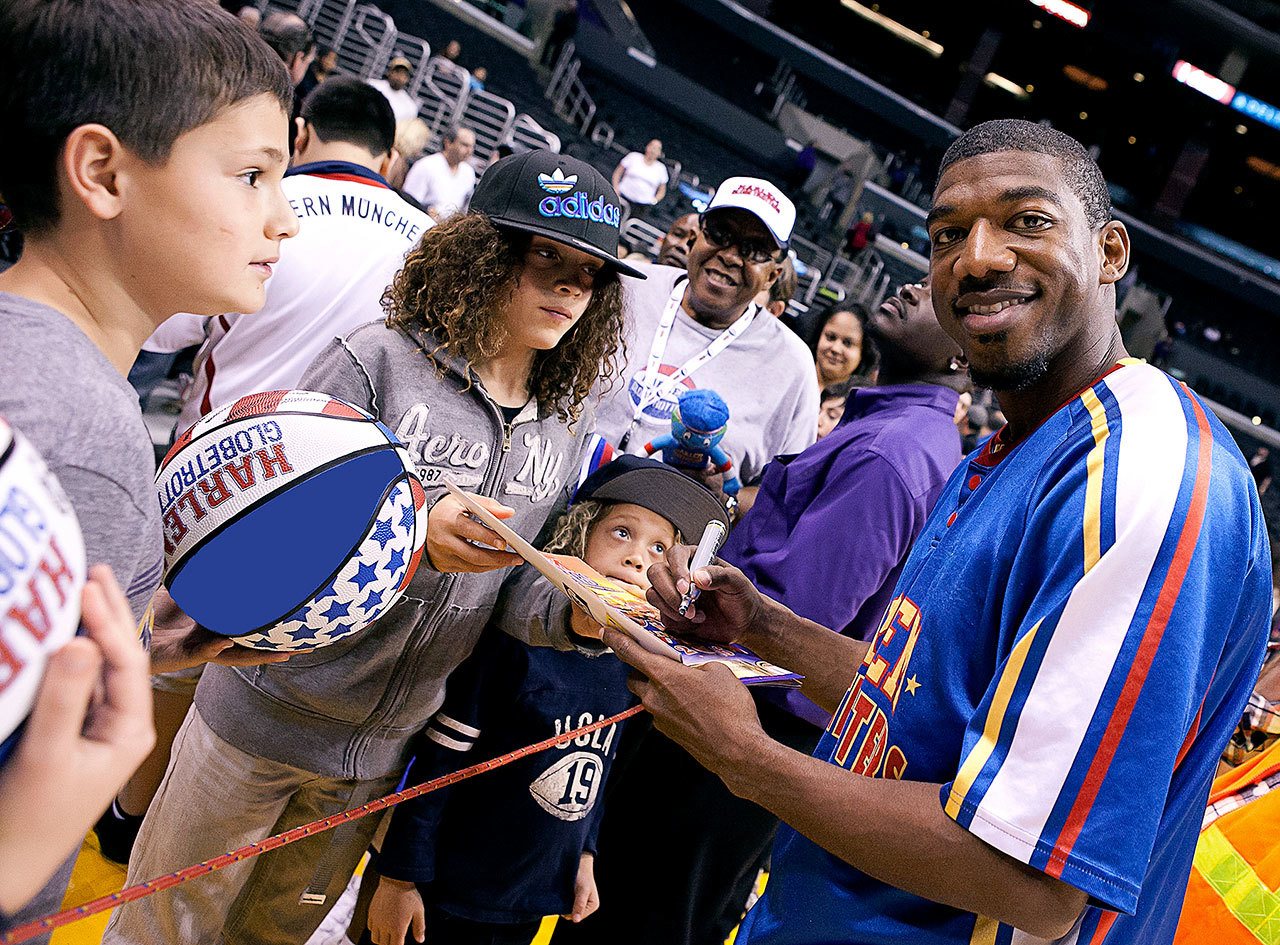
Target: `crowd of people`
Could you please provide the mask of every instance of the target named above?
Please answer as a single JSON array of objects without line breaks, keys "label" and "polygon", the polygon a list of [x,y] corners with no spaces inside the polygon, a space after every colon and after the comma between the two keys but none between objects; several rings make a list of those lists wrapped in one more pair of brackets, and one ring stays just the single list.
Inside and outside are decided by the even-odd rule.
[{"label": "crowd of people", "polygon": [[[531,149],[472,167],[473,131],[457,127],[403,176],[405,62],[392,60],[384,85],[333,74],[299,18],[274,13],[253,26],[210,3],[177,0],[11,0],[0,11],[0,119],[24,146],[0,149],[0,193],[25,241],[18,261],[0,273],[0,414],[38,448],[78,516],[91,571],[81,605],[84,633],[50,657],[23,737],[0,771],[0,930],[55,912],[86,834],[137,884],[534,741],[565,736],[548,752],[116,908],[103,942],[304,944],[331,911],[370,850],[347,941],[529,944],[545,915],[561,915],[554,942],[719,945],[734,928],[745,945],[898,942],[1169,943],[1263,927],[1242,903],[1240,862],[1275,772],[1265,655],[1273,609],[1271,557],[1258,496],[1266,455],[1250,463],[1192,390],[1124,351],[1114,289],[1129,267],[1129,240],[1093,158],[1069,135],[1023,120],[990,121],[965,131],[945,153],[929,214],[930,272],[871,310],[832,309],[809,346],[785,322],[797,210],[784,186],[727,170],[702,213],[677,217],[650,262],[621,255],[621,212],[661,201],[667,177],[657,138],[606,174],[571,155]],[[129,369],[197,347],[179,426],[255,390],[298,388],[326,393],[373,415],[405,445],[425,491],[426,548],[404,598],[359,635],[297,655],[251,650],[194,624],[165,592],[152,448]],[[591,619],[446,492],[446,476],[527,540],[575,557],[649,600],[671,632],[748,648],[804,677],[800,689],[748,689],[724,665],[684,666]],[[715,393],[729,416],[719,444],[731,461],[683,472],[657,447],[690,392]],[[0,582],[0,644],[11,668],[19,634],[41,637]],[[711,522],[729,531],[717,558],[691,571],[692,546]],[[569,734],[638,703],[647,714],[584,736]],[[743,916],[757,876],[768,865],[768,886]],[[184,70],[136,51],[164,47]]]}]

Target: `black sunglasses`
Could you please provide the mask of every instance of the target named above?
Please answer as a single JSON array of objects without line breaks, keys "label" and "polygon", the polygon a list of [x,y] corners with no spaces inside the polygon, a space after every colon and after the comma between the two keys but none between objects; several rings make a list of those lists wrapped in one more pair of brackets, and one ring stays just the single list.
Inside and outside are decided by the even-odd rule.
[{"label": "black sunglasses", "polygon": [[700,232],[713,245],[721,249],[734,245],[744,260],[757,264],[761,264],[778,261],[780,249],[775,242],[767,238],[754,239],[741,237],[731,228],[720,222],[703,218]]}]

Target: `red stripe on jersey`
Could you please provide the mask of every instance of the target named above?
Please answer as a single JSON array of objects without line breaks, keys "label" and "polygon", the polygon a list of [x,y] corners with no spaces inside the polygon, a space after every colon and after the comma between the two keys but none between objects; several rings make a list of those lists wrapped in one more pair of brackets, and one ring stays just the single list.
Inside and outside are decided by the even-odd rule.
[{"label": "red stripe on jersey", "polygon": [[[210,398],[212,389],[212,385],[216,369],[213,356],[213,351],[211,347],[205,363],[206,389],[202,398],[199,412],[201,417],[205,416],[211,411],[212,407]],[[222,326],[224,334],[230,330],[230,326],[225,316],[217,316]]]},{"label": "red stripe on jersey", "polygon": [[1175,760],[1174,770],[1177,770],[1180,766],[1198,734],[1204,706],[1203,699],[1201,705],[1179,752]]},{"label": "red stripe on jersey", "polygon": [[391,189],[385,184],[362,176],[337,172],[338,173],[329,173],[307,174],[306,176],[365,184],[366,185],[382,189]]},{"label": "red stripe on jersey", "polygon": [[358,419],[365,419],[363,414],[346,404],[340,401],[334,400],[330,400],[322,410],[322,414],[347,418]]},{"label": "red stripe on jersey", "polygon": [[278,390],[248,395],[237,400],[228,413],[226,421],[234,421],[272,412],[279,407],[280,403],[289,391],[285,390]]},{"label": "red stripe on jersey", "polygon": [[1104,912],[1094,933],[1086,945],[1101,945],[1106,938],[1118,917],[1118,913],[1112,912]]},{"label": "red stripe on jersey", "polygon": [[1205,512],[1211,467],[1212,438],[1205,415],[1195,398],[1189,396],[1197,421],[1199,440],[1196,472],[1191,501],[1169,568],[1110,721],[1045,869],[1046,874],[1059,878],[1066,861],[1081,831],[1102,784],[1136,703],[1171,615],[1196,546]]}]

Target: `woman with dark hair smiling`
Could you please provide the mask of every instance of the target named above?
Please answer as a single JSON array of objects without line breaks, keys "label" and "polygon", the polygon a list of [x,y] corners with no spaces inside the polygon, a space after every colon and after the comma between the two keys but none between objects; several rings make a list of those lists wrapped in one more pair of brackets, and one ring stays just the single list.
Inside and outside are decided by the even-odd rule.
[{"label": "woman with dark hair smiling", "polygon": [[[820,323],[814,345],[815,369],[819,391],[846,384],[864,365],[864,326],[868,317],[862,307],[855,304],[849,308],[833,309],[827,312]],[[863,369],[862,374],[870,373]]]}]

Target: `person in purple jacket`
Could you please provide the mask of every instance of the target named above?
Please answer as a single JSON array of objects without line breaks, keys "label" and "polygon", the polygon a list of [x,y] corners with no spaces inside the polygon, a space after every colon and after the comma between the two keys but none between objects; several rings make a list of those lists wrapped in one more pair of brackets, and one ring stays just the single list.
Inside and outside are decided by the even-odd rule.
[{"label": "person in purple jacket", "polygon": [[[964,355],[935,319],[928,285],[904,285],[871,315],[866,330],[881,356],[877,386],[853,390],[840,423],[829,435],[799,454],[779,457],[765,467],[756,503],[731,534],[720,556],[741,569],[759,590],[804,617],[858,639],[873,637],[910,549],[949,476],[963,458],[953,418],[960,392],[971,387]],[[718,777],[705,770],[681,748],[656,731],[649,731],[613,778],[600,838],[601,861],[597,868],[602,910],[576,927],[556,930],[554,945],[582,943],[618,945],[720,945],[732,929],[771,846],[778,822],[772,814],[731,794]],[[768,734],[799,751],[812,752],[830,715],[795,691],[757,693],[757,709]],[[681,895],[646,900],[642,909],[636,896],[644,875],[659,875]],[[655,809],[641,802],[678,786],[680,804]]]}]

